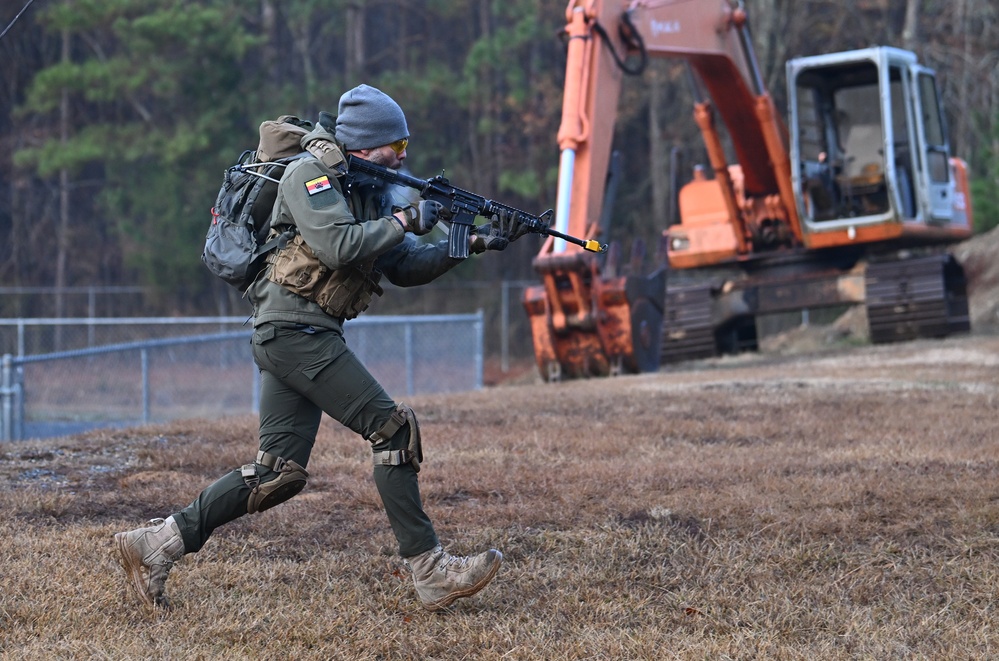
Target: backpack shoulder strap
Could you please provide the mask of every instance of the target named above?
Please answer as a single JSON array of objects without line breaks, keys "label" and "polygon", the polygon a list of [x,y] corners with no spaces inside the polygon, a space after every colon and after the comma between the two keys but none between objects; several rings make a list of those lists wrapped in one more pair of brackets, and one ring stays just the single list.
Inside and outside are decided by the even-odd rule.
[{"label": "backpack shoulder strap", "polygon": [[306,146],[307,152],[312,154],[339,177],[341,178],[347,174],[347,161],[342,151],[333,141],[322,138],[318,138],[309,142]]},{"label": "backpack shoulder strap", "polygon": [[284,248],[288,241],[298,233],[297,227],[292,226],[282,232],[273,234],[266,242],[258,246],[254,253],[255,257],[261,255],[267,254],[273,250]]}]

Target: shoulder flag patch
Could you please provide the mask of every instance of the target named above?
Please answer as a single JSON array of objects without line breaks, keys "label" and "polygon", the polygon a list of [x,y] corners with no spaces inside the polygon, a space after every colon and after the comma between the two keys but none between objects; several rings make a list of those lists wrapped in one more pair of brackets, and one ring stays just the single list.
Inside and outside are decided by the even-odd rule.
[{"label": "shoulder flag patch", "polygon": [[311,196],[318,194],[331,188],[332,187],[330,182],[328,176],[324,175],[323,176],[307,181],[305,185],[308,193]]}]

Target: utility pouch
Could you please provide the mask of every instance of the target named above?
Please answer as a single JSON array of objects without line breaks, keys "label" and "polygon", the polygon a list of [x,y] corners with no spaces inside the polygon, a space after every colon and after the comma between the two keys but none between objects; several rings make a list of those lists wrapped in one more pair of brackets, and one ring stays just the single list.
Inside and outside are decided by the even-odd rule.
[{"label": "utility pouch", "polygon": [[373,270],[369,272],[351,266],[333,271],[329,279],[317,293],[315,301],[330,316],[352,319],[368,308],[374,295],[381,295],[383,290],[378,283],[382,273]]},{"label": "utility pouch", "polygon": [[271,265],[267,275],[269,280],[283,286],[293,292],[311,300],[317,290],[325,281],[330,271],[315,255],[309,246],[305,243],[300,234],[295,234],[285,247],[268,256],[268,261]]},{"label": "utility pouch", "polygon": [[381,273],[367,264],[368,270],[353,265],[332,271],[322,263],[302,238],[300,234],[296,234],[284,248],[269,256],[268,261],[271,265],[267,275],[268,279],[318,304],[324,312],[335,318],[353,319],[368,308],[374,294],[379,296],[384,292],[379,283]]}]

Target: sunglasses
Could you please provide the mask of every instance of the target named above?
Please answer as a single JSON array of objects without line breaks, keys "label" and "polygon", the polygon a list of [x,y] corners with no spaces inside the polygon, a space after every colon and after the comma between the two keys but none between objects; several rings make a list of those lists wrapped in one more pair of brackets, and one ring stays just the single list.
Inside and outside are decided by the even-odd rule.
[{"label": "sunglasses", "polygon": [[398,155],[400,155],[405,151],[407,147],[409,142],[409,138],[403,138],[387,145]]}]

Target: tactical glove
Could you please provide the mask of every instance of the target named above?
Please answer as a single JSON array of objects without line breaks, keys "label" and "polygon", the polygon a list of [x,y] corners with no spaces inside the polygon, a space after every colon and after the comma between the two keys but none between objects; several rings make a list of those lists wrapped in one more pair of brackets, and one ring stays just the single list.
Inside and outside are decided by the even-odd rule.
[{"label": "tactical glove", "polygon": [[441,217],[443,205],[435,201],[425,200],[420,202],[417,206],[409,205],[405,207],[393,209],[395,213],[400,213],[405,219],[403,223],[404,230],[419,236],[430,232]]},{"label": "tactical glove", "polygon": [[502,211],[496,217],[504,228],[510,243],[514,242],[525,235],[530,233],[530,226],[520,220],[520,214],[515,211],[508,212]]},{"label": "tactical glove", "polygon": [[518,239],[525,234],[529,233],[529,226],[519,221],[519,214],[514,211],[500,210],[490,222],[476,227],[470,247],[470,251],[474,253],[480,253],[490,250],[502,251],[512,242]]},{"label": "tactical glove", "polygon": [[505,249],[510,242],[501,232],[496,222],[491,222],[476,227],[473,231],[469,249],[472,254],[479,254],[488,250],[493,250],[500,251]]}]

